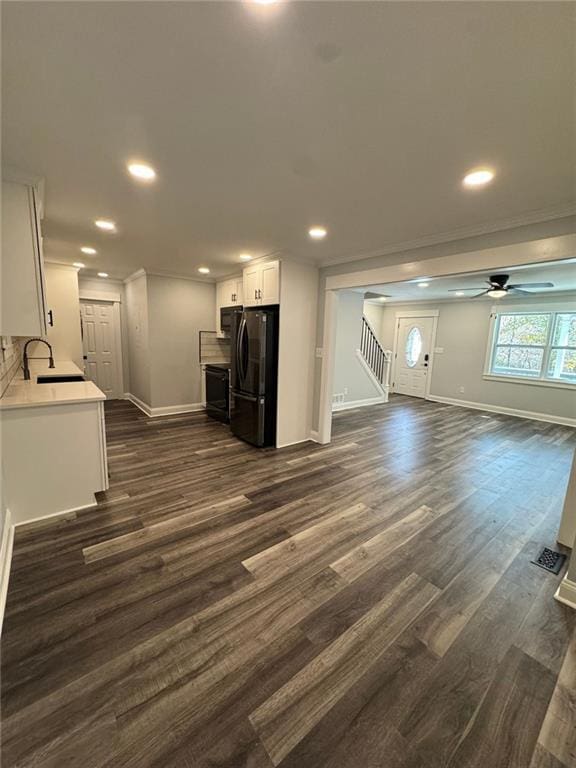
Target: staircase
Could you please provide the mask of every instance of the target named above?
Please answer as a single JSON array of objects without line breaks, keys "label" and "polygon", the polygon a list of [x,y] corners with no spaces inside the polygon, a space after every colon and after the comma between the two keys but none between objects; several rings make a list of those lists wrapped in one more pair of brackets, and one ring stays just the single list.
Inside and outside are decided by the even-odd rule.
[{"label": "staircase", "polygon": [[354,350],[356,358],[360,367],[371,384],[368,388],[372,394],[364,399],[347,399],[348,392],[345,388],[343,392],[333,393],[332,406],[332,411],[338,411],[365,406],[370,406],[388,402],[391,352],[384,349],[379,342],[374,331],[367,318],[363,314],[360,341],[360,347]]},{"label": "staircase", "polygon": [[367,318],[363,314],[362,321],[361,342],[359,351],[365,363],[380,386],[385,391],[386,399],[388,394],[389,384],[389,377],[391,353],[383,348],[377,338]]}]

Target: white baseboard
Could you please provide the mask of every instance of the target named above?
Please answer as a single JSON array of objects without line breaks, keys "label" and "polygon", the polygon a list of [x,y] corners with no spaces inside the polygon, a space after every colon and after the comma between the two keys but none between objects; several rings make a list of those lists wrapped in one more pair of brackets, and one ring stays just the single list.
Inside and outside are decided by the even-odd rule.
[{"label": "white baseboard", "polygon": [[181,414],[205,410],[205,405],[202,403],[192,403],[188,404],[151,408],[151,415],[153,417]]},{"label": "white baseboard", "polygon": [[521,418],[558,424],[566,426],[576,427],[576,418],[555,416],[546,414],[487,404],[444,397],[433,395],[428,395],[425,399],[435,402],[461,407],[513,416]]},{"label": "white baseboard", "polygon": [[556,600],[576,610],[576,582],[569,580],[566,574],[560,584],[554,596]]},{"label": "white baseboard", "polygon": [[69,509],[51,513],[22,521],[14,524],[14,527],[20,530],[26,530],[30,528],[38,529],[50,524],[57,519],[76,519],[77,513],[86,510],[95,508],[97,505],[95,498],[93,502]]},{"label": "white baseboard", "polygon": [[309,442],[313,439],[309,436],[298,440],[295,440],[284,443],[277,443],[275,448],[279,449],[288,447],[305,443]]},{"label": "white baseboard", "polygon": [[200,411],[205,409],[204,403],[196,403],[159,407],[153,408],[143,401],[131,393],[125,393],[123,398],[128,400],[138,407],[141,411],[151,418],[169,415],[174,415]]},{"label": "white baseboard", "polygon": [[14,527],[11,523],[11,517],[10,512],[7,508],[1,534],[0,553],[0,634],[1,634],[5,610],[10,574],[14,535]]},{"label": "white baseboard", "polygon": [[354,401],[333,404],[332,411],[335,412],[358,408],[368,406],[385,403],[387,401],[386,396],[382,395],[377,397]]},{"label": "white baseboard", "polygon": [[124,399],[128,400],[138,407],[143,413],[150,417],[151,417],[152,413],[151,407],[143,401],[134,395],[130,393],[124,393]]}]

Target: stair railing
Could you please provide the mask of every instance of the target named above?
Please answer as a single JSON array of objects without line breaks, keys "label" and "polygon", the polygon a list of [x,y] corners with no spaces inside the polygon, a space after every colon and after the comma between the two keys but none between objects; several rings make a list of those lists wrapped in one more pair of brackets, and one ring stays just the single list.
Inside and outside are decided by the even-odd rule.
[{"label": "stair railing", "polygon": [[381,345],[373,331],[366,317],[363,314],[362,321],[362,326],[360,350],[370,368],[378,380],[383,386],[387,385],[389,361],[389,354]]}]

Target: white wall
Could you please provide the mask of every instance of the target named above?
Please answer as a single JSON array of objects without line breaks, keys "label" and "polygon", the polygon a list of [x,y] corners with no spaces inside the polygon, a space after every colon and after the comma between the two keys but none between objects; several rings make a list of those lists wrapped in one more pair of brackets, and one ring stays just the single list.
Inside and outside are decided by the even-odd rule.
[{"label": "white wall", "polygon": [[364,301],[363,311],[365,316],[370,324],[380,344],[382,345],[381,332],[384,306]]},{"label": "white wall", "polygon": [[148,303],[147,276],[143,273],[127,281],[125,288],[127,328],[128,332],[128,357],[130,376],[130,393],[148,405],[151,403],[151,384],[150,349],[148,323]]},{"label": "white wall", "polygon": [[317,268],[283,260],[281,264],[281,292],[279,338],[278,403],[277,420],[277,446],[280,447],[309,439],[312,426],[312,416],[315,358],[316,321],[318,289],[318,272]]},{"label": "white wall", "polygon": [[215,331],[215,312],[216,288],[215,284],[183,279],[149,275],[147,288],[151,386],[150,399],[144,400],[151,408],[200,404],[202,400],[202,372],[199,360],[199,331]]},{"label": "white wall", "polygon": [[362,293],[351,291],[341,291],[339,295],[335,343],[335,356],[333,386],[333,395],[344,395],[343,402],[352,402],[361,401],[377,397],[381,395],[359,361],[355,351],[360,348],[363,310],[364,301]]},{"label": "white wall", "polygon": [[[390,305],[384,308],[381,332],[384,345],[392,350],[394,341],[395,314],[403,309],[413,310],[422,307],[439,310],[436,346],[444,349],[443,353],[434,355],[430,394],[431,398],[440,397],[564,418],[576,418],[576,394],[574,390],[514,382],[488,380],[483,377],[490,322],[490,314],[495,300],[464,300],[451,302],[421,302],[402,305]],[[545,306],[551,309],[559,309],[574,305],[574,301],[547,298],[509,300],[497,306],[512,308]]]}]

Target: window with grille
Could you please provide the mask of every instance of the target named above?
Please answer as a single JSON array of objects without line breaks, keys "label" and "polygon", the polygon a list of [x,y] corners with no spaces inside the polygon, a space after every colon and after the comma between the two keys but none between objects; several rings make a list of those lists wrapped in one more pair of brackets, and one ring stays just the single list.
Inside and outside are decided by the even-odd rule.
[{"label": "window with grille", "polygon": [[527,379],[545,382],[561,382],[567,384],[576,384],[576,312],[563,311],[555,312],[535,311],[522,313],[517,312],[497,313],[494,317],[493,331],[488,373],[495,376]]}]

